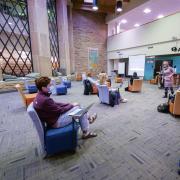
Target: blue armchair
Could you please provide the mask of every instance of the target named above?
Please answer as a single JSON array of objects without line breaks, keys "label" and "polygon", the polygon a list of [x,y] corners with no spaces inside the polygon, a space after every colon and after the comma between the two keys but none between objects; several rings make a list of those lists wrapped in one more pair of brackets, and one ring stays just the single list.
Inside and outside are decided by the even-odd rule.
[{"label": "blue armchair", "polygon": [[77,122],[74,121],[70,124],[62,128],[57,128],[55,129],[51,128],[47,128],[44,123],[40,120],[33,106],[33,103],[32,103],[28,106],[27,111],[28,113],[31,118],[39,136],[42,148],[46,153],[48,155],[52,155],[60,152],[69,151],[74,151],[76,150],[77,142],[78,130],[79,126]]},{"label": "blue armchair", "polygon": [[67,93],[67,87],[62,83],[64,82],[60,83],[62,84],[56,85],[56,82],[53,78],[51,81],[52,87],[51,85],[51,90],[52,94],[61,95],[66,95]]},{"label": "blue armchair", "polygon": [[35,84],[29,84],[29,82],[26,78],[24,81],[24,83],[25,87],[29,94],[30,93],[31,94],[32,93],[36,93],[38,90]]}]

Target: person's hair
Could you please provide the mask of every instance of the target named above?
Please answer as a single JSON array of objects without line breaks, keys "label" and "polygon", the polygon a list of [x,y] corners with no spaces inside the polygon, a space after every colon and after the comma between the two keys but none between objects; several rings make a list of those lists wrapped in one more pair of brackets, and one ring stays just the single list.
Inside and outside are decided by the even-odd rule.
[{"label": "person's hair", "polygon": [[133,72],[133,77],[137,77],[137,72]]},{"label": "person's hair", "polygon": [[103,71],[102,69],[101,73],[105,73],[104,69]]},{"label": "person's hair", "polygon": [[91,73],[89,71],[87,74],[88,77],[91,77]]},{"label": "person's hair", "polygon": [[41,77],[37,79],[36,78],[35,82],[37,89],[41,91],[42,89],[42,87],[47,87],[47,86],[51,81],[51,79],[47,77]]},{"label": "person's hair", "polygon": [[169,62],[167,61],[163,61],[163,65],[165,63],[169,65]]}]

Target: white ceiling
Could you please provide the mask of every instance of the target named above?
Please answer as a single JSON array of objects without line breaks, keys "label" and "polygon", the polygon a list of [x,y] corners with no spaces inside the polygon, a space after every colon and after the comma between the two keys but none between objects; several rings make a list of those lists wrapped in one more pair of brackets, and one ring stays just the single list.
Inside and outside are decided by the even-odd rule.
[{"label": "white ceiling", "polygon": [[[115,24],[119,24],[123,19],[127,20],[127,23],[123,24],[122,22],[120,25],[120,27],[123,31],[126,30],[134,28],[135,28],[134,25],[135,24],[139,23],[137,24],[141,25],[154,21],[158,19],[157,16],[161,14],[165,16],[168,16],[175,13],[180,12],[180,0],[149,0],[149,1],[141,5],[126,13],[121,16],[119,16],[116,18],[108,22],[108,24],[110,24],[114,26]],[[147,14],[146,15],[143,11],[147,8],[151,9],[151,12]]]}]

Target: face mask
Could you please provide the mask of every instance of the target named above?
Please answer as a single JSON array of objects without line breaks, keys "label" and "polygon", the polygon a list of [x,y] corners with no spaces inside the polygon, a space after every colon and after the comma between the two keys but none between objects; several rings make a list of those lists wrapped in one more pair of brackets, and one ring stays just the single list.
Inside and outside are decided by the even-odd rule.
[{"label": "face mask", "polygon": [[167,65],[163,65],[163,69],[164,67],[165,69],[169,66]]}]

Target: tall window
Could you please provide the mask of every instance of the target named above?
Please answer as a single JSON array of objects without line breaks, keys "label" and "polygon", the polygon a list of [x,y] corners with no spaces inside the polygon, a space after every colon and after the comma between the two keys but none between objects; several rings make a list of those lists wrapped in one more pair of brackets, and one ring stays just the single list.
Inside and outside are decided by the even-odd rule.
[{"label": "tall window", "polygon": [[52,67],[53,71],[55,68],[55,70],[59,69],[60,65],[59,58],[59,53],[58,36],[58,30],[57,23],[56,6],[56,0],[47,0],[47,4],[48,18],[49,31],[50,45],[51,59]]},{"label": "tall window", "polygon": [[0,0],[0,64],[3,73],[19,76],[23,76],[27,74],[32,71],[32,63],[31,48],[30,39],[29,28],[28,19],[27,4],[27,0]]}]

